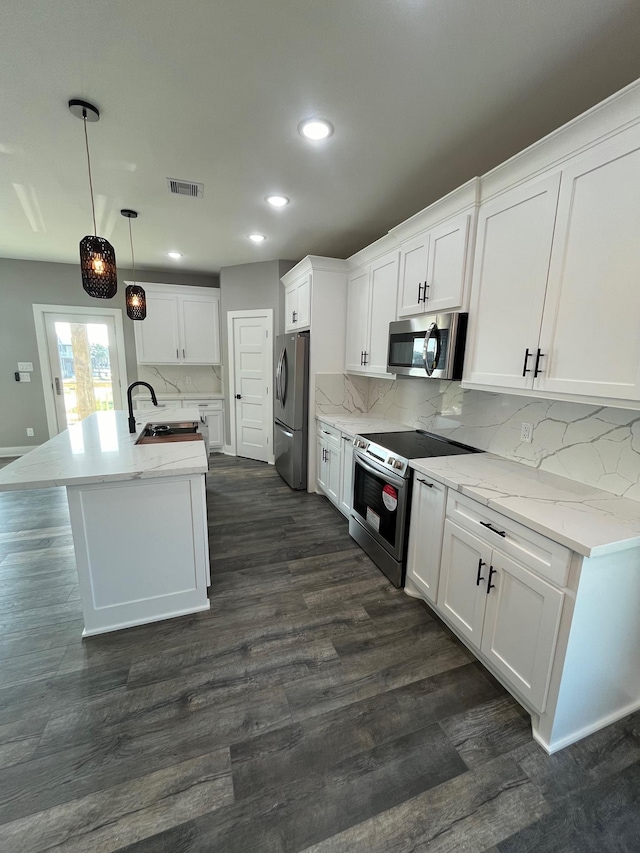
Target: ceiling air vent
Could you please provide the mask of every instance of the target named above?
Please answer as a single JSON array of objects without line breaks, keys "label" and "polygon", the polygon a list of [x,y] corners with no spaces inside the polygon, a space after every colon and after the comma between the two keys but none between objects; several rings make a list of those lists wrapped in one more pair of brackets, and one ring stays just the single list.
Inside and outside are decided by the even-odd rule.
[{"label": "ceiling air vent", "polygon": [[173,194],[195,198],[199,198],[203,197],[204,191],[204,184],[185,180],[170,178],[166,178],[167,184],[170,193]]}]

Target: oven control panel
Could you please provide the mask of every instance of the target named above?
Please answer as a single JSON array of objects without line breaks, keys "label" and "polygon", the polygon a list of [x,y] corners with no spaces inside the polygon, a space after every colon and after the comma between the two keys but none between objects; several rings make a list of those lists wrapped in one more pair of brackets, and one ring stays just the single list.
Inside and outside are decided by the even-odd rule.
[{"label": "oven control panel", "polygon": [[360,436],[356,436],[353,441],[353,445],[360,453],[365,458],[369,459],[403,477],[406,477],[406,473],[408,466],[407,460],[401,457],[397,457],[384,448]]}]

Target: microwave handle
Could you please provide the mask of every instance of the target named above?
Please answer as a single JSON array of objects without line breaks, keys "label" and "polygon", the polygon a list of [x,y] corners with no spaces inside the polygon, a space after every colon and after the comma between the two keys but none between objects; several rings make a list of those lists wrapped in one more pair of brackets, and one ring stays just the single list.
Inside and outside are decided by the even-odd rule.
[{"label": "microwave handle", "polygon": [[[434,321],[426,331],[423,349],[423,361],[425,370],[428,376],[431,376],[436,368],[439,362],[441,354],[441,342],[439,330],[437,325]],[[430,371],[427,362],[428,341],[434,336],[434,332],[436,337],[436,352],[433,364],[433,368]]]}]

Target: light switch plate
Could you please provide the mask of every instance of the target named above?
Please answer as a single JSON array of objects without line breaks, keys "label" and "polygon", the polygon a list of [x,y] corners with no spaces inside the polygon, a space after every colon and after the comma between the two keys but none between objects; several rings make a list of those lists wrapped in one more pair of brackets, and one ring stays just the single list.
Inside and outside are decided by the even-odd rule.
[{"label": "light switch plate", "polygon": [[20,378],[20,382],[29,382],[31,381],[31,377],[29,372],[20,372],[19,374]]},{"label": "light switch plate", "polygon": [[[18,370],[22,372],[22,371],[27,372],[33,372],[34,368],[33,367],[33,363],[29,362],[18,362]],[[20,380],[23,381],[28,381],[26,380]]]}]

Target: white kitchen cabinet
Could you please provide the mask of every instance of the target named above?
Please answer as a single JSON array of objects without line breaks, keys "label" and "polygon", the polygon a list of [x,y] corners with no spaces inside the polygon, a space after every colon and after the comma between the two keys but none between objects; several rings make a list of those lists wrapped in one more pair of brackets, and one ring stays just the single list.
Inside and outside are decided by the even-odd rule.
[{"label": "white kitchen cabinet", "polygon": [[209,442],[210,450],[222,448],[225,444],[224,437],[224,400],[200,400],[183,400],[184,408],[197,407],[205,421],[209,434]]},{"label": "white kitchen cabinet", "polygon": [[635,126],[572,162],[563,170],[553,248],[539,345],[541,352],[541,373],[533,385],[536,390],[561,394],[577,394],[640,402],[640,163],[640,126]]},{"label": "white kitchen cabinet", "polygon": [[398,280],[398,252],[394,251],[374,261],[367,267],[355,270],[349,277],[348,295],[346,351],[346,372],[372,374],[377,376],[392,377],[387,371],[387,359],[389,332],[389,324],[395,317]]},{"label": "white kitchen cabinet", "polygon": [[407,579],[434,605],[437,600],[445,509],[446,489],[439,483],[425,476],[414,473],[407,565]]},{"label": "white kitchen cabinet", "polygon": [[339,506],[340,498],[341,449],[330,442],[323,438],[318,437],[317,460],[317,483],[328,498],[337,506]]},{"label": "white kitchen cabinet", "polygon": [[211,288],[187,287],[167,285],[145,284],[147,307],[147,316],[145,320],[134,324],[137,360],[141,364],[220,364],[220,352],[219,290]]},{"label": "white kitchen cabinet", "polygon": [[470,338],[467,351],[465,379],[472,383],[511,388],[531,388],[543,310],[560,182],[560,176],[556,174],[518,187],[481,206],[479,213],[472,285],[472,303],[470,313]]},{"label": "white kitchen cabinet", "polygon": [[398,318],[413,316],[423,313],[436,313],[464,309],[466,300],[465,286],[467,275],[472,233],[471,227],[473,218],[471,214],[466,212],[452,217],[430,230],[408,240],[402,244],[401,251],[399,296],[397,311]]},{"label": "white kitchen cabinet", "polygon": [[341,473],[340,482],[340,497],[339,508],[344,515],[349,518],[351,514],[353,501],[353,451],[352,436],[342,433]]},{"label": "white kitchen cabinet", "polygon": [[565,593],[489,542],[447,519],[445,525],[437,606],[453,629],[476,649],[513,689],[533,708],[540,712],[544,711]]},{"label": "white kitchen cabinet", "polygon": [[138,363],[165,364],[175,364],[180,362],[180,335],[176,297],[171,293],[158,293],[145,286],[147,310],[146,320],[134,323],[134,330]]},{"label": "white kitchen cabinet", "polygon": [[312,273],[306,273],[285,288],[285,331],[302,331],[310,328],[311,318],[311,297]]},{"label": "white kitchen cabinet", "polygon": [[491,556],[490,569],[494,586],[486,597],[486,608],[480,649],[497,671],[536,709],[544,710],[564,597],[564,593],[495,548]]},{"label": "white kitchen cabinet", "polygon": [[455,631],[480,650],[486,600],[486,581],[490,564],[492,549],[487,543],[447,519],[444,525],[444,532],[437,603],[439,608],[451,624]]}]

